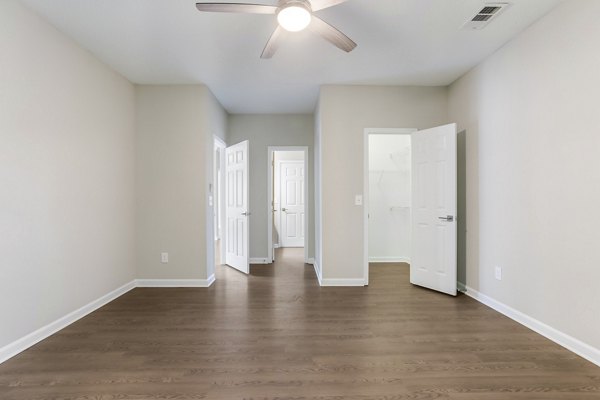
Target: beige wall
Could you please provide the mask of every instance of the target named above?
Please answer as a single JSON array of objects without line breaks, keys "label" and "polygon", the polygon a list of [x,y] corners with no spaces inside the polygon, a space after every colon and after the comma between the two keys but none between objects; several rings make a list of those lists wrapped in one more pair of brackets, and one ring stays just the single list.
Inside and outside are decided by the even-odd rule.
[{"label": "beige wall", "polygon": [[321,88],[319,109],[321,165],[322,215],[322,261],[321,266],[323,279],[364,279],[363,258],[364,253],[363,242],[363,206],[354,206],[355,195],[363,193],[364,128],[414,128],[423,129],[448,123],[447,88],[435,87],[334,86],[325,86]]},{"label": "beige wall", "polygon": [[[600,2],[591,0],[566,2],[450,87],[450,115],[466,133],[467,183],[467,263],[466,284],[483,293],[590,345],[600,349],[600,320],[598,310],[600,302],[600,255],[598,251],[600,218],[600,120],[598,111],[600,103],[600,59],[598,48],[600,41]],[[494,280],[495,265],[503,267],[503,281]]]},{"label": "beige wall", "polygon": [[[206,279],[214,273],[214,248],[211,235],[206,235],[206,226],[213,226],[212,207],[208,207],[208,188],[213,179],[212,175],[213,134],[224,138],[226,127],[226,115],[207,87],[200,85],[166,86],[136,86],[137,127],[136,140],[136,231],[137,277],[143,279]],[[160,252],[169,252],[169,263],[163,265],[160,261]]]},{"label": "beige wall", "polygon": [[226,143],[227,128],[228,122],[228,114],[210,90],[206,87],[203,105],[201,110],[203,117],[203,130],[207,136],[207,141],[205,147],[205,164],[207,181],[204,194],[205,200],[205,206],[206,222],[208,233],[206,237],[207,267],[207,277],[213,276],[215,270],[215,244],[214,240],[215,234],[214,217],[215,213],[214,204],[210,205],[208,199],[215,187],[214,183],[214,137],[216,136]]},{"label": "beige wall", "polygon": [[250,143],[250,195],[250,258],[268,258],[267,222],[268,174],[267,165],[268,155],[268,146],[309,146],[309,160],[307,168],[308,183],[310,190],[308,200],[309,224],[308,228],[309,258],[314,256],[314,218],[313,165],[314,117],[310,115],[247,115],[231,114],[228,121],[228,131],[227,142],[229,146],[248,139]]},{"label": "beige wall", "polygon": [[42,327],[133,280],[135,276],[134,243],[134,89],[131,84],[17,2],[6,0],[0,2],[0,250],[2,257],[0,272],[0,348]]}]

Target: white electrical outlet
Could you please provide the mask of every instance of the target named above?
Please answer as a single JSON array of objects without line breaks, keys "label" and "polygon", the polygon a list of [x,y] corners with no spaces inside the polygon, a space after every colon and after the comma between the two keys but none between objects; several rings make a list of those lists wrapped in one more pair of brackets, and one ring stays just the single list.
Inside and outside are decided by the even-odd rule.
[{"label": "white electrical outlet", "polygon": [[161,255],[161,263],[163,263],[165,264],[169,262],[169,254],[166,252],[162,252]]},{"label": "white electrical outlet", "polygon": [[361,195],[356,195],[355,198],[355,205],[358,206],[362,206],[363,202],[363,196]]},{"label": "white electrical outlet", "polygon": [[495,270],[494,271],[495,275],[495,279],[498,280],[502,280],[502,268],[499,266],[495,266]]}]

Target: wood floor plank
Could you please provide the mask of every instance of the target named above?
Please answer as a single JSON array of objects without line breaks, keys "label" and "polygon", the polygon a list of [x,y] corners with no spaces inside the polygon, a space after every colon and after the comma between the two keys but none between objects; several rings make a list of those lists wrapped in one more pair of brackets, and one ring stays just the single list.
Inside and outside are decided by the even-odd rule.
[{"label": "wood floor plank", "polygon": [[1,365],[0,370],[0,400],[145,399],[413,399],[496,400],[515,399],[574,400],[600,399],[600,369],[581,358],[466,296],[451,297],[410,285],[407,264],[372,264],[370,286],[365,288],[323,288],[318,285],[312,266],[303,264],[303,249],[278,249],[278,261],[273,265],[252,266],[250,277],[226,267],[217,267],[217,282],[210,288],[137,288]]}]

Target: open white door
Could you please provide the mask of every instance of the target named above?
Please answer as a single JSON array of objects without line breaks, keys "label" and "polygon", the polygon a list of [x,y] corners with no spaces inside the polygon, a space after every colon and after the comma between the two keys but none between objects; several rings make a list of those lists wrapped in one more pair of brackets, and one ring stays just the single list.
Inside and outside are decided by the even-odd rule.
[{"label": "open white door", "polygon": [[305,218],[304,183],[304,161],[281,161],[280,166],[281,225],[280,240],[282,247],[304,247],[304,222]]},{"label": "open white door", "polygon": [[456,222],[457,200],[457,161],[456,144],[457,132],[456,123],[411,133],[412,161],[412,228],[410,278],[411,283],[452,295],[457,294],[457,226]]},{"label": "open white door", "polygon": [[249,197],[248,185],[249,173],[248,149],[249,145],[249,141],[245,141],[226,148],[226,154],[226,264],[238,270],[247,274],[249,273],[249,216],[250,214],[248,209]]}]

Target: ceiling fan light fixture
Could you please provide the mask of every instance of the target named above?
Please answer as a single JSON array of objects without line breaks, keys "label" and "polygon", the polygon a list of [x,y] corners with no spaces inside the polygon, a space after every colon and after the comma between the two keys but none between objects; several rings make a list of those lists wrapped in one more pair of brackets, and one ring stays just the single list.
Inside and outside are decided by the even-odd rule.
[{"label": "ceiling fan light fixture", "polygon": [[310,23],[312,19],[311,13],[306,7],[299,5],[294,4],[283,8],[278,12],[277,17],[278,22],[282,28],[288,31],[293,32],[297,32],[301,31],[307,27]]}]

